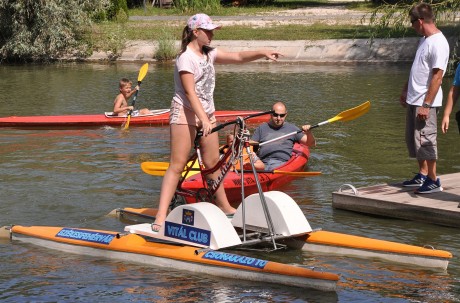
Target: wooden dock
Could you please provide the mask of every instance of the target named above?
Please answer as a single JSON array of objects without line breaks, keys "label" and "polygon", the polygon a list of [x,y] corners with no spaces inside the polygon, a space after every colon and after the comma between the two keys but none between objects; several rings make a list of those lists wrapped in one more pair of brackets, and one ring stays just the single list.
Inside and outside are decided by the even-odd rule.
[{"label": "wooden dock", "polygon": [[460,173],[441,175],[441,184],[444,190],[440,192],[429,194],[414,194],[414,187],[403,187],[401,183],[395,184],[382,184],[368,187],[354,188],[352,184],[345,184],[341,186],[339,190],[333,193],[333,199],[332,206],[335,208],[376,215],[424,222],[453,227],[460,227]]}]

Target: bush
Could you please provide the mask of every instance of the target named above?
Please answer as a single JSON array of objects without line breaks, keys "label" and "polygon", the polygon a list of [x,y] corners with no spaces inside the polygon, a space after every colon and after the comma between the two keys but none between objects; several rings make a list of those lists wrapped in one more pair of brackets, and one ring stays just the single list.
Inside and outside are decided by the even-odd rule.
[{"label": "bush", "polygon": [[270,5],[274,4],[275,0],[221,0],[221,4],[225,6],[259,6]]},{"label": "bush", "polygon": [[174,0],[174,4],[176,8],[177,8],[183,12],[201,12],[211,10],[215,10],[220,8],[220,0]]},{"label": "bush", "polygon": [[108,0],[95,1],[89,0],[53,0],[39,1],[17,0],[1,0],[0,5],[0,61],[48,61],[55,60],[65,55],[84,56],[90,53],[91,18],[96,16],[108,8],[109,4]]},{"label": "bush", "polygon": [[144,0],[127,0],[127,5],[129,9],[131,9],[139,7],[143,7],[144,3]]},{"label": "bush", "polygon": [[176,39],[174,31],[172,29],[164,28],[162,30],[161,28],[160,36],[157,41],[158,41],[158,47],[156,51],[154,56],[157,60],[162,61],[170,60],[174,59],[178,52],[178,50],[175,45]]},{"label": "bush", "polygon": [[111,4],[110,8],[107,11],[107,18],[110,20],[115,20],[118,14],[119,15],[120,14],[120,10],[124,11],[124,12],[128,17],[128,9],[127,0],[110,0]]}]

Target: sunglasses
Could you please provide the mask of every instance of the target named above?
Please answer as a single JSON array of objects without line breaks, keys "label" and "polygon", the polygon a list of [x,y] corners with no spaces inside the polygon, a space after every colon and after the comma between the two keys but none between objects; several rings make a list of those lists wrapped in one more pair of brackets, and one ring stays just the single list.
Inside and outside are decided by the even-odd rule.
[{"label": "sunglasses", "polygon": [[272,116],[275,117],[279,117],[284,118],[286,115],[286,113],[282,114],[274,113],[272,113]]},{"label": "sunglasses", "polygon": [[413,19],[410,21],[412,25],[419,20],[423,20],[425,18],[416,18],[418,19]]}]

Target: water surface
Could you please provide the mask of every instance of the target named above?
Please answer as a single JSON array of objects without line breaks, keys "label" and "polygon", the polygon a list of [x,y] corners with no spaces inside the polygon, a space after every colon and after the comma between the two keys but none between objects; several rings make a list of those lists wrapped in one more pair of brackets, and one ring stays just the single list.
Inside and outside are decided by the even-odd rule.
[{"label": "water surface", "polygon": [[[404,112],[398,102],[400,90],[408,74],[409,66],[324,66],[280,63],[217,67],[216,108],[223,110],[255,109],[268,111],[275,100],[283,100],[288,106],[288,121],[299,125],[324,121],[345,110],[369,100],[373,103],[369,113],[353,121],[322,126],[314,131],[318,144],[313,150],[307,170],[323,172],[322,176],[297,179],[282,189],[300,205],[312,227],[416,245],[429,245],[455,253],[446,273],[371,259],[363,259],[290,251],[267,254],[257,253],[257,257],[288,263],[318,267],[341,275],[337,294],[329,294],[286,287],[222,279],[107,259],[75,255],[4,240],[0,242],[0,300],[7,302],[111,302],[115,301],[166,302],[460,302],[460,263],[457,256],[460,248],[457,229],[416,222],[369,216],[331,208],[332,193],[345,183],[351,183],[357,187],[399,181],[411,176],[417,169],[415,161],[407,157],[403,136]],[[0,129],[0,172],[1,200],[0,224],[43,225],[80,227],[113,230],[123,230],[123,223],[106,215],[115,207],[157,206],[161,179],[141,173],[139,164],[144,161],[169,161],[169,132],[167,127],[131,127],[127,133],[117,128],[102,127],[89,129]],[[111,110],[120,77],[128,77],[135,81],[141,64],[65,64],[57,65],[0,66],[0,82],[4,93],[0,98],[0,116],[21,115],[49,115],[99,113]],[[168,108],[173,92],[172,65],[151,65],[138,97],[138,107]],[[456,126],[452,125],[448,135],[440,135],[438,173],[445,174],[459,171],[460,146]],[[443,85],[446,95],[451,79],[447,79]]]}]

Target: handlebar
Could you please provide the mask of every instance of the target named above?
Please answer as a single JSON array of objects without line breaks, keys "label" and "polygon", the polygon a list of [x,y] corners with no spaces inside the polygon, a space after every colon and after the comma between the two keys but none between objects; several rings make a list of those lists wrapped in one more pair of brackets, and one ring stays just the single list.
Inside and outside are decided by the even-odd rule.
[{"label": "handlebar", "polygon": [[[238,117],[235,120],[224,123],[221,124],[215,127],[211,130],[211,133],[218,131],[224,128],[229,125],[240,123],[242,123],[245,120],[255,117],[264,115],[271,114],[275,111],[271,110],[269,111],[268,111],[252,114],[245,117],[244,118]],[[198,131],[196,136],[196,140],[203,136],[203,131],[199,130],[201,131]],[[239,125],[242,126],[241,124]]]}]

